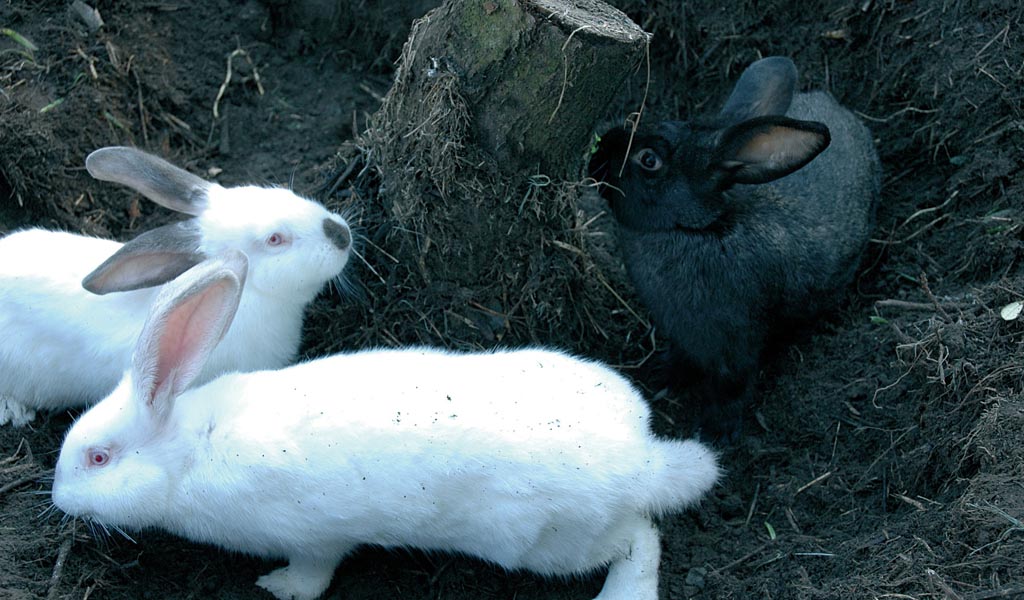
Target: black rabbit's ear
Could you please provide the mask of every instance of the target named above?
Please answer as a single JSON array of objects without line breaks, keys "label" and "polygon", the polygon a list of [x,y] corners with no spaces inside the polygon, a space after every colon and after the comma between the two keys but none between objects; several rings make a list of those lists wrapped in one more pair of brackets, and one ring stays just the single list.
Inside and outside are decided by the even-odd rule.
[{"label": "black rabbit's ear", "polygon": [[784,115],[790,106],[797,82],[797,71],[793,62],[787,57],[769,57],[754,62],[743,72],[720,113],[721,117],[728,123],[733,124],[749,119],[772,115]]},{"label": "black rabbit's ear", "polygon": [[810,121],[802,121],[781,117],[773,116],[749,120],[729,128],[722,135],[721,140],[713,152],[711,166],[720,174],[723,187],[735,184],[761,184],[780,178],[802,168],[830,145],[830,132],[824,124]]}]

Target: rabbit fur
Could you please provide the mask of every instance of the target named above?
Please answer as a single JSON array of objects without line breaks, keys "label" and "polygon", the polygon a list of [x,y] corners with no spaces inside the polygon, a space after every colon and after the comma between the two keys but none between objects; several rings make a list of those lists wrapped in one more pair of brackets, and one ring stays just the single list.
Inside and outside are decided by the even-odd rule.
[{"label": "rabbit fur", "polygon": [[65,513],[104,524],[130,528],[158,527],[193,540],[270,558],[287,558],[288,565],[258,579],[257,584],[281,599],[310,600],[324,593],[339,562],[361,544],[467,553],[506,567],[559,577],[610,568],[599,600],[656,600],[660,541],[651,516],[678,511],[707,493],[719,476],[715,455],[698,442],[661,440],[651,435],[648,406],[633,386],[606,366],[553,351],[534,349],[461,354],[426,348],[364,351],[327,357],[273,371],[226,375],[197,388],[189,385],[224,329],[241,288],[241,270],[230,257],[200,264],[162,290],[138,342],[132,368],[112,394],[85,413],[67,433],[55,471],[52,499]]},{"label": "rabbit fur", "polygon": [[56,410],[93,403],[110,393],[128,368],[131,352],[159,286],[204,259],[232,249],[244,251],[249,257],[248,283],[234,325],[196,380],[200,384],[221,373],[281,367],[293,361],[298,351],[305,307],[328,281],[339,277],[349,258],[352,234],[345,219],[286,189],[247,186],[226,188],[203,180],[159,158],[128,147],[108,147],[90,153],[85,165],[95,178],[123,183],[165,207],[194,216],[190,219],[151,230],[126,243],[42,229],[20,230],[0,239],[0,326],[5,343],[0,346],[0,424],[24,425],[33,418],[37,409]]},{"label": "rabbit fur", "polygon": [[670,340],[667,365],[671,387],[687,391],[699,406],[702,432],[716,439],[734,439],[739,435],[743,406],[749,402],[767,337],[835,306],[852,279],[873,228],[880,194],[881,169],[870,131],[826,92],[795,93],[797,71],[789,58],[773,57],[754,62],[743,74],[719,115],[690,122],[666,121],[639,127],[631,141],[628,129],[617,128],[604,134],[589,168],[618,225],[620,247],[630,279],[657,328]]}]

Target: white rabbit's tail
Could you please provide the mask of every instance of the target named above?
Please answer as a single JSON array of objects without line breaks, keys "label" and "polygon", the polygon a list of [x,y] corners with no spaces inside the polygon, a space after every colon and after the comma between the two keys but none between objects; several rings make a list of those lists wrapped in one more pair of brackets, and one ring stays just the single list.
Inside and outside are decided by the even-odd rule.
[{"label": "white rabbit's tail", "polygon": [[694,440],[668,440],[660,439],[652,443],[652,450],[657,462],[652,461],[652,479],[645,508],[655,514],[662,514],[676,511],[697,501],[714,486],[720,475],[716,454],[706,446]]}]

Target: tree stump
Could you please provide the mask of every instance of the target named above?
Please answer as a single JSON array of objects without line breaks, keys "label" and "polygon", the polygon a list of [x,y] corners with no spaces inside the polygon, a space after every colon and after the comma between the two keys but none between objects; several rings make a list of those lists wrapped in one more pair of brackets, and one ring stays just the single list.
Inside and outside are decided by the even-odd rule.
[{"label": "tree stump", "polygon": [[576,207],[595,126],[626,79],[642,62],[649,36],[619,11],[597,0],[448,0],[414,24],[399,61],[395,81],[365,133],[340,155],[339,172],[362,173],[349,185],[372,242],[367,251],[375,272],[366,277],[373,307],[371,330],[387,330],[391,341],[473,347],[577,341],[580,347],[593,347],[615,317],[611,287],[595,269],[586,247],[587,226]]},{"label": "tree stump", "polygon": [[649,37],[621,12],[598,0],[476,0],[447,2],[416,23],[404,50],[394,85],[382,110],[397,130],[413,133],[436,115],[436,89],[445,76],[454,77],[467,114],[470,138],[491,156],[504,173],[539,172],[555,178],[575,178],[594,127],[630,71],[640,63]]}]

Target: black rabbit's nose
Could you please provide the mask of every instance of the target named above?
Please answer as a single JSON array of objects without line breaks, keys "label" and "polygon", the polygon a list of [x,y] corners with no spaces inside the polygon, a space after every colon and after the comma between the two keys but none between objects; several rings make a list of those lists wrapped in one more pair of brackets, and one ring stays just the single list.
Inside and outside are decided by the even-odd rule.
[{"label": "black rabbit's nose", "polygon": [[338,249],[343,251],[348,250],[351,244],[351,233],[349,228],[346,224],[338,222],[329,218],[323,220],[323,228],[326,235],[330,240]]}]

